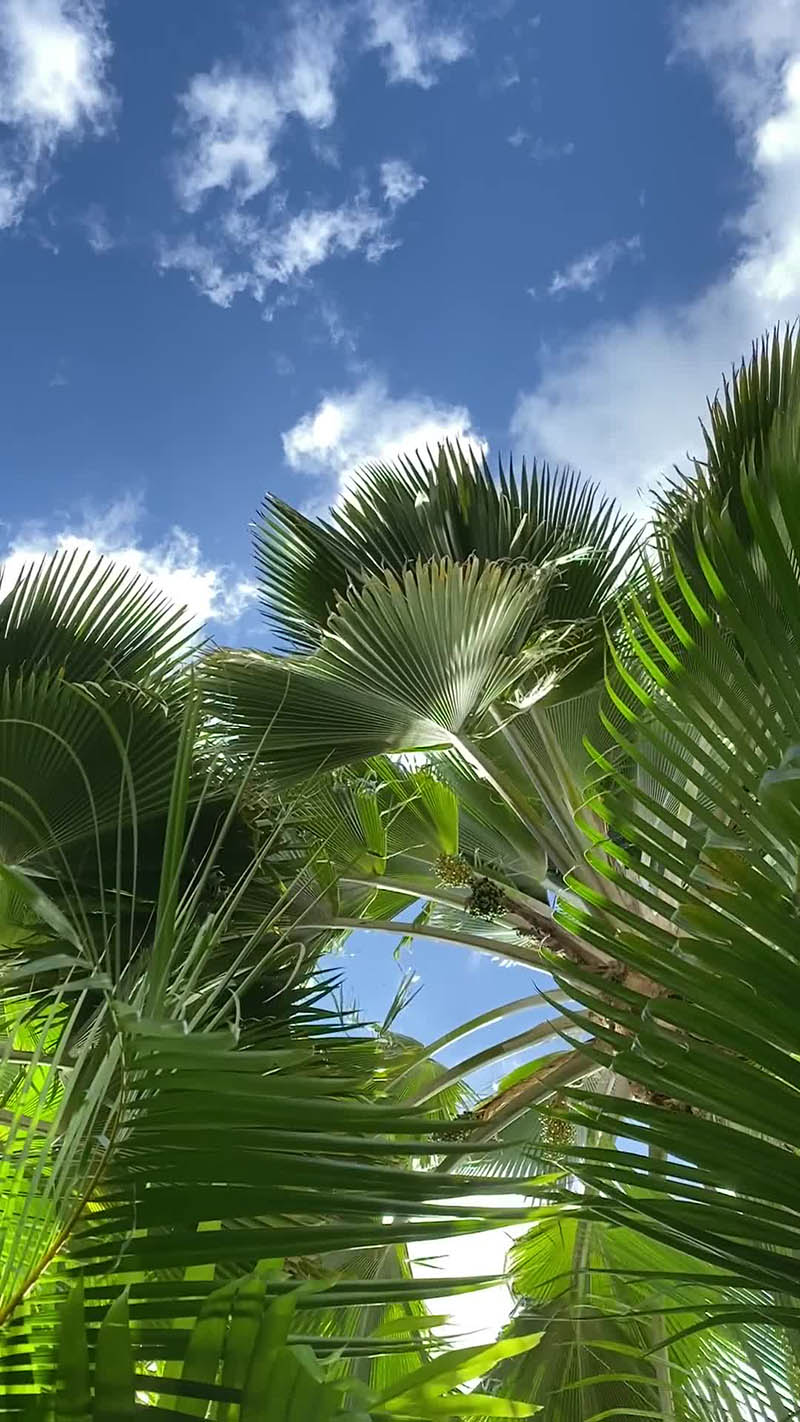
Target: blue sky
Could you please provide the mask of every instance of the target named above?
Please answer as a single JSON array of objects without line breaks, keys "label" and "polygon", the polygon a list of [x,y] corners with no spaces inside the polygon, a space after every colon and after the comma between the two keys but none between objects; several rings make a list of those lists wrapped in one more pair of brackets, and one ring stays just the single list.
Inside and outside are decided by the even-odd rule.
[{"label": "blue sky", "polygon": [[[344,0],[292,5],[251,0],[0,0],[0,392],[3,472],[2,545],[13,565],[42,550],[78,540],[146,570],[229,640],[264,641],[252,596],[247,523],[267,488],[313,510],[329,503],[358,460],[451,435],[578,465],[628,503],[697,441],[697,417],[725,369],[763,328],[800,311],[800,6],[796,0],[711,0],[673,5],[637,0]],[[441,1031],[451,960],[425,952],[430,989],[414,1011],[419,1031]],[[454,1016],[478,1011],[487,1001],[486,965],[465,974]],[[398,971],[385,953],[363,983],[375,1007]],[[490,990],[513,996],[530,990],[516,981]]]}]

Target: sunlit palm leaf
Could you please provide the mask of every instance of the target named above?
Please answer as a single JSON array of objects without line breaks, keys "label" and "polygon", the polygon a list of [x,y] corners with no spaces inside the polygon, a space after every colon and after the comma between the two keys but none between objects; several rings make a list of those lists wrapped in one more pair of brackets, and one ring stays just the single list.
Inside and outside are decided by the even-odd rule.
[{"label": "sunlit palm leaf", "polygon": [[11,585],[5,580],[0,591],[0,668],[16,671],[46,668],[74,682],[133,681],[166,673],[181,661],[192,629],[190,619],[147,579],[112,561],[76,551],[66,551],[30,564]]},{"label": "sunlit palm leaf", "polygon": [[338,599],[367,578],[386,569],[399,575],[419,560],[479,561],[538,566],[581,549],[588,557],[565,567],[562,577],[549,590],[549,617],[554,621],[582,620],[599,612],[632,554],[633,522],[576,475],[534,464],[518,477],[500,467],[496,479],[485,460],[448,443],[437,450],[387,464],[371,464],[360,470],[352,490],[323,523],[313,521],[271,495],[265,502],[255,529],[255,549],[266,611],[287,639],[306,649],[315,645]]},{"label": "sunlit palm leaf", "polygon": [[[594,1048],[634,1085],[634,1098],[583,1100],[579,1114],[586,1124],[654,1147],[658,1158],[649,1160],[633,1149],[573,1149],[570,1156],[599,1191],[591,1207],[605,1218],[633,1223],[653,1238],[684,1248],[759,1288],[783,1292],[787,1301],[745,1302],[737,1316],[800,1324],[797,1108],[800,1090],[796,1059],[800,1048],[794,1004],[800,987],[795,904],[800,838],[794,746],[800,717],[800,647],[798,607],[797,429],[792,423],[773,432],[767,472],[772,497],[762,498],[754,467],[742,479],[742,505],[749,519],[750,537],[741,540],[730,517],[712,515],[697,554],[714,601],[709,613],[685,581],[679,640],[690,654],[684,661],[665,651],[641,609],[635,619],[637,676],[628,680],[632,701],[626,747],[669,796],[669,811],[627,779],[630,814],[612,821],[626,844],[605,845],[616,867],[597,859],[596,868],[628,896],[583,893],[596,910],[563,906],[561,917],[628,967],[651,977],[662,993],[644,998],[568,970],[576,997],[605,1021]],[[759,576],[769,578],[775,598],[760,596]],[[758,573],[751,550],[764,555]]]}]

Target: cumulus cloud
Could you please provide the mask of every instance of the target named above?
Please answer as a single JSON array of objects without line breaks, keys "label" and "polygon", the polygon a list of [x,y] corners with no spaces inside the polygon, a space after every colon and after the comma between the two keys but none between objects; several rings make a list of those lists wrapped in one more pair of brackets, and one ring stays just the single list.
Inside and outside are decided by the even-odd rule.
[{"label": "cumulus cloud", "polygon": [[409,163],[401,159],[388,159],[381,164],[380,173],[381,186],[387,202],[393,208],[404,204],[417,195],[426,184],[427,179],[413,169]]},{"label": "cumulus cloud", "polygon": [[469,52],[466,34],[459,26],[437,23],[432,18],[431,10],[420,0],[365,0],[364,9],[367,21],[367,46],[380,51],[389,82],[409,82],[428,89],[437,81],[439,67],[456,62]]},{"label": "cumulus cloud", "polygon": [[282,436],[285,457],[291,468],[305,473],[327,476],[338,481],[340,490],[351,484],[356,468],[366,462],[391,459],[402,453],[411,454],[449,439],[483,450],[486,446],[474,428],[470,414],[466,407],[443,404],[425,395],[390,396],[385,380],[371,375],[351,390],[334,392],[324,395],[315,409],[307,413]]},{"label": "cumulus cloud", "polygon": [[594,327],[566,346],[542,352],[543,374],[534,390],[519,397],[513,420],[514,438],[547,458],[571,461],[604,480],[627,501],[699,445],[697,418],[705,396],[718,388],[720,372],[749,347],[751,338],[781,319],[793,319],[800,309],[800,10],[794,0],[711,0],[684,13],[678,33],[676,55],[704,65],[734,126],[737,143],[751,176],[751,199],[735,220],[740,242],[733,264],[700,294],[675,307],[644,306],[631,318]]},{"label": "cumulus cloud", "polygon": [[19,528],[8,541],[0,556],[2,563],[2,585],[4,590],[11,586],[22,571],[45,555],[60,551],[74,551],[79,555],[107,555],[120,565],[146,577],[180,608],[185,608],[195,623],[216,622],[226,624],[236,621],[255,597],[255,585],[231,568],[210,564],[203,556],[198,538],[179,527],[172,528],[166,537],[149,546],[142,544],[140,533],[143,510],[139,500],[127,497],[116,501],[103,511],[51,526],[41,522],[30,522]]},{"label": "cumulus cloud", "polygon": [[558,295],[567,292],[588,292],[602,283],[622,258],[641,254],[641,239],[638,234],[623,240],[613,239],[585,253],[576,259],[563,270],[554,272],[548,290],[551,295]]},{"label": "cumulus cloud", "polygon": [[110,122],[114,102],[104,74],[111,51],[100,0],[4,0],[0,7],[0,123],[9,130],[0,148],[0,228],[18,223],[27,203],[48,181],[52,157],[63,140],[80,138],[86,131],[101,133]]}]

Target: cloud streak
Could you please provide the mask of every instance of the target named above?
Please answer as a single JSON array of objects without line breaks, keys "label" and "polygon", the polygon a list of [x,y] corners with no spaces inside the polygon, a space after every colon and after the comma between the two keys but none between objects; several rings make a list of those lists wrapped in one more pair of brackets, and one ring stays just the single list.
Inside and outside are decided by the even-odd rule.
[{"label": "cloud streak", "polygon": [[554,272],[548,288],[550,295],[559,295],[570,292],[586,293],[602,284],[622,259],[641,255],[641,239],[638,234],[623,240],[613,239],[585,253],[576,259],[563,270]]}]

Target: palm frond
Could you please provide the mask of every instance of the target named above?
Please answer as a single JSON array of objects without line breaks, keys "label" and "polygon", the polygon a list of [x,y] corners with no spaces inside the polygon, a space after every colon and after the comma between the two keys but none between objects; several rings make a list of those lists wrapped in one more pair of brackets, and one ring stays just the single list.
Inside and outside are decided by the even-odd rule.
[{"label": "palm frond", "polygon": [[[739,1318],[795,1327],[800,1323],[796,1201],[800,1040],[793,1006],[800,988],[795,902],[800,849],[795,742],[800,711],[800,625],[797,614],[800,543],[797,514],[798,433],[792,421],[773,430],[768,460],[769,499],[752,460],[742,476],[741,495],[750,535],[740,538],[731,513],[711,514],[696,553],[712,598],[708,607],[676,566],[684,607],[678,628],[683,658],[663,646],[641,607],[632,624],[630,644],[639,673],[629,676],[628,730],[616,736],[632,761],[661,784],[661,801],[617,769],[610,772],[627,796],[628,813],[606,812],[618,838],[598,847],[593,866],[614,892],[583,886],[584,907],[562,903],[559,916],[631,972],[644,974],[658,989],[643,996],[627,978],[624,989],[569,967],[564,972],[578,1001],[605,1022],[592,1050],[632,1084],[630,1097],[575,1099],[575,1114],[583,1125],[654,1148],[651,1159],[632,1146],[573,1147],[565,1155],[597,1191],[588,1208],[601,1217],[634,1225],[649,1237],[690,1252],[759,1290],[772,1290],[786,1301],[750,1298],[735,1311]],[[774,596],[762,596],[760,578],[767,578]],[[764,555],[756,567],[752,548]]]},{"label": "palm frond", "polygon": [[750,360],[742,360],[729,379],[723,379],[722,390],[708,404],[708,420],[702,427],[705,459],[696,461],[691,475],[677,475],[656,497],[656,536],[662,544],[671,537],[688,565],[691,559],[693,522],[708,508],[718,512],[727,507],[739,537],[749,538],[749,527],[740,498],[740,480],[743,467],[749,466],[760,484],[769,479],[770,446],[773,430],[789,413],[796,412],[800,386],[800,348],[797,325],[787,325],[782,333],[777,325],[770,334],[753,343]]},{"label": "palm frond", "polygon": [[[441,1279],[422,1284],[409,1277],[362,1281],[324,1271],[318,1288],[298,1287],[293,1261],[464,1235],[530,1216],[528,1209],[478,1206],[464,1199],[470,1181],[447,1169],[447,1158],[459,1152],[436,1113],[388,1097],[380,1043],[360,1031],[330,1033],[326,1011],[307,996],[298,1026],[257,1045],[241,1017],[247,986],[290,947],[291,884],[251,932],[242,924],[239,905],[268,860],[270,841],[211,909],[204,895],[225,835],[223,829],[187,883],[183,870],[193,817],[191,796],[197,717],[190,706],[183,719],[167,813],[159,897],[132,955],[119,956],[117,918],[127,933],[129,909],[119,878],[107,898],[105,935],[91,931],[91,906],[66,914],[31,875],[0,866],[0,877],[23,903],[32,932],[4,962],[0,1078],[4,1085],[0,1209],[0,1370],[8,1384],[0,1409],[13,1411],[60,1386],[99,1416],[123,1416],[139,1393],[169,1412],[175,1399],[184,1415],[246,1416],[287,1376],[304,1406],[346,1413],[366,1406],[350,1362],[391,1356],[395,1363],[367,1399],[374,1416],[417,1416],[460,1383],[466,1359],[457,1353],[435,1370],[416,1373],[427,1326],[418,1313],[392,1310],[444,1292]],[[369,1310],[380,1327],[341,1336],[334,1324],[337,1308]],[[308,1301],[333,1312],[317,1332],[293,1321]],[[413,1167],[421,1160],[445,1164],[426,1172]],[[61,896],[74,905],[77,889]]]},{"label": "palm frond", "polygon": [[154,586],[150,580],[105,558],[69,550],[43,558],[23,569],[13,585],[0,587],[0,668],[11,671],[48,669],[73,682],[134,682],[173,671],[183,658],[193,631],[190,618]]},{"label": "palm frond", "polygon": [[272,495],[266,499],[254,528],[255,553],[265,611],[287,642],[308,651],[316,645],[338,601],[366,579],[388,570],[399,576],[419,560],[513,564],[536,567],[584,549],[585,559],[565,566],[563,575],[549,590],[549,613],[552,621],[572,621],[598,613],[630,560],[635,541],[632,521],[573,472],[523,463],[519,477],[499,465],[496,479],[485,460],[455,445],[443,444],[434,452],[421,452],[389,464],[369,464],[359,471],[350,494],[322,522],[312,521]]},{"label": "palm frond", "polygon": [[279,658],[260,653],[219,652],[206,663],[206,682],[213,710],[234,735],[236,748],[246,757],[260,752],[271,775],[278,778],[306,776],[382,753],[450,744],[470,719],[477,716],[524,675],[537,658],[525,645],[541,604],[541,589],[546,576],[516,569],[443,562],[417,566],[401,575],[377,575],[339,604],[317,652],[309,658]]}]

